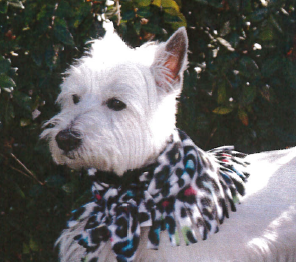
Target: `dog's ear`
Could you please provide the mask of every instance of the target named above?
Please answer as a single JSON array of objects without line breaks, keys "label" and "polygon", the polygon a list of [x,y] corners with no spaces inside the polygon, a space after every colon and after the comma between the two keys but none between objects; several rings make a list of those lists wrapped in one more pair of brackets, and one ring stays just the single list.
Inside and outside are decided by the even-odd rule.
[{"label": "dog's ear", "polygon": [[173,90],[180,89],[182,85],[181,83],[184,70],[186,69],[187,63],[187,59],[188,39],[185,27],[182,27],[175,32],[165,43],[160,45],[156,53],[154,61],[151,67],[157,86],[167,93]]}]

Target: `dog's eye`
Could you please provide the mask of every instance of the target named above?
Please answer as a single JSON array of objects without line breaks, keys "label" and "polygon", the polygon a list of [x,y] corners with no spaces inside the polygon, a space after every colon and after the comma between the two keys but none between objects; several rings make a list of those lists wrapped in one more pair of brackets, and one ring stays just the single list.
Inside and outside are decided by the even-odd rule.
[{"label": "dog's eye", "polygon": [[106,102],[108,108],[113,110],[116,111],[120,111],[126,108],[126,104],[119,100],[115,98],[112,98],[108,100],[107,103]]},{"label": "dog's eye", "polygon": [[80,101],[80,97],[77,95],[72,95],[73,102],[74,104],[78,104]]}]

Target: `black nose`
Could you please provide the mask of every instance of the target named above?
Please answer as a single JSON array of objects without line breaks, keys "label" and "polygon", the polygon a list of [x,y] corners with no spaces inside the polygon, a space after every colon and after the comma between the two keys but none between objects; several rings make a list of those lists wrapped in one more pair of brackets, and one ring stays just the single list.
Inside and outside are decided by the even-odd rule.
[{"label": "black nose", "polygon": [[81,143],[81,136],[78,132],[74,131],[71,131],[70,129],[66,129],[61,131],[56,135],[55,139],[58,145],[58,147],[66,152],[72,151],[73,150],[79,147]]}]

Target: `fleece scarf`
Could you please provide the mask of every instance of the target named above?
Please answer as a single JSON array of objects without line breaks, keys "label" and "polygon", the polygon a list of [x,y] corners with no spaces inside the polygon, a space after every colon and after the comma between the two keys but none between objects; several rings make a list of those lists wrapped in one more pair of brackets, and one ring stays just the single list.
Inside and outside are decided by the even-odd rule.
[{"label": "fleece scarf", "polygon": [[140,241],[141,227],[150,227],[148,238],[148,248],[157,249],[160,241],[160,231],[168,230],[170,241],[173,246],[179,246],[181,236],[187,245],[197,242],[198,231],[204,241],[212,233],[218,232],[218,225],[223,223],[224,217],[228,217],[228,210],[236,211],[235,204],[238,200],[238,195],[244,195],[244,184],[248,176],[246,169],[247,164],[243,159],[245,155],[235,151],[231,146],[221,147],[205,152],[196,146],[193,141],[182,131],[176,129],[166,147],[159,156],[154,164],[135,170],[129,170],[120,177],[111,172],[104,172],[94,169],[87,170],[89,175],[93,182],[92,186],[93,200],[73,212],[73,216],[68,223],[68,231],[82,224],[84,225],[78,234],[69,236],[72,240],[85,248],[85,252],[81,261],[98,261],[104,242],[110,241],[114,252],[118,261],[133,261]]}]

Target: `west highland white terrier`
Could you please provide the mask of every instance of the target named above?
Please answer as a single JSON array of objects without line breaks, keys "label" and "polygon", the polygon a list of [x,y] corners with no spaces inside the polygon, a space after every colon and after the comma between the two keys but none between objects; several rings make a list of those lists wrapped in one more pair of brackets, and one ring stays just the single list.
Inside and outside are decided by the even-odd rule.
[{"label": "west highland white terrier", "polygon": [[[222,147],[206,152],[197,147],[183,131],[176,129],[176,100],[182,89],[183,73],[187,65],[188,40],[185,28],[180,28],[164,43],[149,43],[135,49],[129,48],[112,30],[107,32],[103,39],[93,41],[90,51],[67,70],[57,101],[62,111],[47,122],[41,137],[48,139],[54,162],[76,169],[87,169],[92,182],[93,200],[73,212],[73,216],[58,240],[61,261],[207,261],[296,261],[296,219],[295,160],[295,149],[246,156],[235,151],[230,147]],[[242,205],[228,220],[230,210],[235,211],[240,198]]]}]

